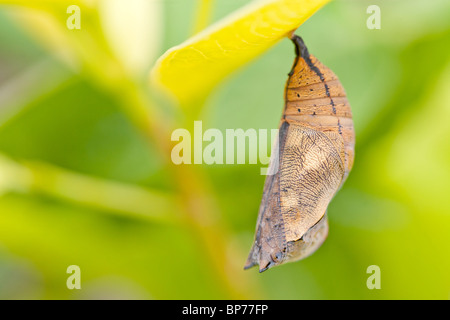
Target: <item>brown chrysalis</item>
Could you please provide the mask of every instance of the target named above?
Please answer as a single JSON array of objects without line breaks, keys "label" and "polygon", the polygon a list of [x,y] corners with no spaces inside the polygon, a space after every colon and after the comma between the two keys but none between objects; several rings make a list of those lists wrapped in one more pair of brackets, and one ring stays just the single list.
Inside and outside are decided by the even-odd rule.
[{"label": "brown chrysalis", "polygon": [[294,34],[292,38],[296,49],[296,57],[285,88],[285,106],[280,126],[277,144],[271,157],[271,167],[277,167],[274,174],[267,176],[258,216],[255,239],[246,264],[245,270],[257,264],[260,272],[280,264],[299,260],[308,256],[318,249],[327,237],[328,227],[326,212],[329,203],[346,179],[353,165],[354,153],[354,133],[351,110],[344,89],[335,74],[309,53],[302,39]]}]

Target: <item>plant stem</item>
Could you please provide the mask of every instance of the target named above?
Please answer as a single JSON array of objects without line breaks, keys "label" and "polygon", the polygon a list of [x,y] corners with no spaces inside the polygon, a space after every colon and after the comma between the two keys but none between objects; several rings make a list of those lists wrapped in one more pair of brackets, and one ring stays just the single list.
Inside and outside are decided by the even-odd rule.
[{"label": "plant stem", "polygon": [[[259,291],[249,284],[248,277],[243,277],[243,270],[232,260],[244,261],[245,257],[240,254],[234,249],[230,249],[231,237],[224,221],[220,216],[218,207],[214,201],[215,197],[211,191],[205,175],[201,172],[201,168],[193,165],[176,165],[172,164],[173,180],[179,192],[179,196],[187,223],[211,262],[211,267],[217,275],[217,279],[227,291],[230,299],[248,299]],[[117,87],[114,91],[121,102],[125,112],[133,123],[139,128],[151,144],[156,144],[160,155],[166,163],[171,164],[171,125],[164,120],[164,116],[154,107],[147,94],[136,84]]]},{"label": "plant stem", "polygon": [[138,186],[115,182],[74,172],[41,162],[29,161],[16,162],[0,154],[0,176],[1,180],[0,193],[9,191],[26,192],[35,192],[100,210],[126,216],[132,216],[149,221],[175,223],[175,217],[170,217],[169,213],[176,212],[178,209],[172,196],[158,191],[145,189]]}]

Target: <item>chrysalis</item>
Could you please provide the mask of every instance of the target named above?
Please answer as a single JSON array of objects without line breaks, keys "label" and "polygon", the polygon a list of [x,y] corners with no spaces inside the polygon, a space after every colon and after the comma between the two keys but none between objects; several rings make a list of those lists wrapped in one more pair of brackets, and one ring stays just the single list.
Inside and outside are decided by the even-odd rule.
[{"label": "chrysalis", "polygon": [[310,255],[321,246],[328,234],[328,225],[326,211],[329,203],[346,179],[353,165],[354,153],[354,134],[351,110],[344,89],[335,74],[309,53],[302,39],[294,35],[292,39],[296,49],[296,57],[285,88],[285,106],[280,126],[276,152],[271,155],[271,168],[277,167],[274,174],[267,176],[258,216],[255,239],[246,264],[245,269],[258,265],[260,273],[279,264],[300,260]]}]

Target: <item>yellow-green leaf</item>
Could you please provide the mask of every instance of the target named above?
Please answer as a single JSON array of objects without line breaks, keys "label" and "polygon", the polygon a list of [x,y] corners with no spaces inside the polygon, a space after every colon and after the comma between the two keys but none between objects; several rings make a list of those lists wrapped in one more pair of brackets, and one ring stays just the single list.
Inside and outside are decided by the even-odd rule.
[{"label": "yellow-green leaf", "polygon": [[157,62],[151,72],[151,84],[165,89],[174,96],[181,105],[185,107],[201,101],[222,79],[233,71],[264,52],[291,31],[296,29],[306,20],[330,0],[266,0],[264,1],[255,1],[238,11],[201,32],[185,42],[168,50]]}]

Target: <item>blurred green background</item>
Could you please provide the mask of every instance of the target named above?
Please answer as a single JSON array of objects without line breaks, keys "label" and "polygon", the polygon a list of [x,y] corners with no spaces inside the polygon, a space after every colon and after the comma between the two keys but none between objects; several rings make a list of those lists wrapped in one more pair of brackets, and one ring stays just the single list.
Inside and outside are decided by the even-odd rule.
[{"label": "blurred green background", "polygon": [[[169,48],[186,40],[198,29],[229,14],[249,2],[242,0],[195,1],[191,0],[125,1],[130,11],[121,15],[108,7],[112,1],[72,1],[82,7],[81,31],[65,29],[67,2],[47,1],[0,1],[0,298],[5,299],[307,299],[448,299],[450,294],[450,54],[450,3],[446,0],[331,1],[298,29],[310,51],[337,74],[346,89],[353,112],[357,140],[355,165],[346,184],[329,205],[330,236],[315,254],[299,262],[287,264],[259,274],[256,269],[242,271],[253,237],[265,177],[259,174],[260,165],[175,166],[164,159],[155,142],[143,133],[139,108],[154,107],[170,119],[173,109],[158,93],[147,90],[147,73],[156,59]],[[244,68],[233,74],[210,95],[196,120],[203,120],[203,130],[210,128],[277,128],[282,110],[284,84],[294,58],[293,45],[286,39]],[[67,266],[75,264],[81,267],[81,291],[66,288]],[[381,30],[368,30],[366,7],[375,4],[381,8]],[[370,264],[381,268],[381,290],[369,290],[366,284]],[[161,135],[161,141],[170,141],[170,136]],[[151,120],[158,124],[157,114]]]}]

